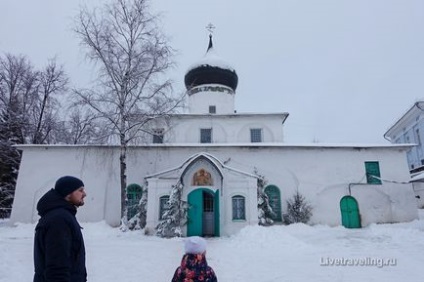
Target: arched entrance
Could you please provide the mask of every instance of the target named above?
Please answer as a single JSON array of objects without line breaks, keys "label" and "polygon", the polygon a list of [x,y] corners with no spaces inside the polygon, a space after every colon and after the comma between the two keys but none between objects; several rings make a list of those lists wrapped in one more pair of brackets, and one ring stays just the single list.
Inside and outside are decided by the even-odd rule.
[{"label": "arched entrance", "polygon": [[187,236],[219,236],[220,231],[219,228],[219,189],[215,192],[209,189],[205,188],[198,188],[188,194],[188,200],[189,208],[188,213],[187,232]]},{"label": "arched entrance", "polygon": [[281,222],[282,221],[281,204],[281,200],[280,191],[278,187],[274,185],[268,185],[264,190],[269,199],[269,203],[272,209],[276,216],[272,219],[277,222]]},{"label": "arched entrance", "polygon": [[361,226],[358,204],[355,198],[351,196],[344,196],[340,201],[340,206],[342,218],[342,225],[347,228],[360,228]]}]

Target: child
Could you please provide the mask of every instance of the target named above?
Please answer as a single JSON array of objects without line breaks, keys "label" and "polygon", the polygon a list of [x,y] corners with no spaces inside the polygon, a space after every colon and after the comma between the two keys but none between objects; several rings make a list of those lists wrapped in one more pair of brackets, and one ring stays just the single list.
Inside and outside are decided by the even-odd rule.
[{"label": "child", "polygon": [[187,237],[184,241],[185,245],[185,253],[182,258],[181,265],[176,270],[173,277],[172,282],[195,282],[199,281],[206,282],[217,282],[216,276],[212,268],[208,266],[206,259],[206,240],[197,236]]}]

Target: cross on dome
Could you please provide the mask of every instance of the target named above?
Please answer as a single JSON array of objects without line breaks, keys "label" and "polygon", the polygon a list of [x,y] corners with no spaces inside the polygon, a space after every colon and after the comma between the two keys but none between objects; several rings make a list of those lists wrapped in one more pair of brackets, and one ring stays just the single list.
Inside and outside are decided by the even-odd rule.
[{"label": "cross on dome", "polygon": [[208,51],[213,48],[212,35],[215,28],[215,26],[211,23],[209,23],[206,27],[206,28],[209,32],[209,42],[207,50]]},{"label": "cross on dome", "polygon": [[213,32],[216,27],[211,23],[209,23],[206,27],[206,29],[210,32],[208,33],[213,34]]}]

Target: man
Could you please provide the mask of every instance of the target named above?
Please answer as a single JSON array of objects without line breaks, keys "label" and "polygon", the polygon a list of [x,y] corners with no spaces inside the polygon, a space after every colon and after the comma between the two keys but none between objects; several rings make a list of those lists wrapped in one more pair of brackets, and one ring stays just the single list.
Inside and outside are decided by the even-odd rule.
[{"label": "man", "polygon": [[78,178],[71,176],[65,176],[58,179],[55,184],[55,187],[42,196],[37,205],[38,212],[41,217],[35,229],[34,248],[34,268],[35,266],[34,282],[83,282],[87,281],[87,276],[85,262],[85,248],[80,226],[75,217],[77,208],[84,205],[84,199],[86,195],[83,182]]}]

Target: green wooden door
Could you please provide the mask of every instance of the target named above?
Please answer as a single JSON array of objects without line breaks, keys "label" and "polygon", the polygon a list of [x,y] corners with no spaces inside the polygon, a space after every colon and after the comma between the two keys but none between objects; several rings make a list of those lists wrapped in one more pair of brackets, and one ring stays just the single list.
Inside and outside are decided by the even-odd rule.
[{"label": "green wooden door", "polygon": [[203,192],[200,188],[189,193],[188,198],[188,202],[189,206],[188,213],[187,232],[187,236],[202,236],[202,229],[203,201]]},{"label": "green wooden door", "polygon": [[218,189],[215,193],[214,201],[214,205],[215,221],[215,236],[218,237],[220,236],[220,222],[219,217],[220,219],[219,206],[219,191]]},{"label": "green wooden door", "polygon": [[347,228],[360,228],[361,226],[359,211],[358,205],[356,199],[351,196],[345,196],[341,199],[340,204],[340,206],[342,218],[342,225]]}]

